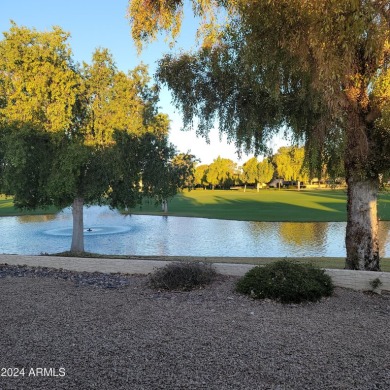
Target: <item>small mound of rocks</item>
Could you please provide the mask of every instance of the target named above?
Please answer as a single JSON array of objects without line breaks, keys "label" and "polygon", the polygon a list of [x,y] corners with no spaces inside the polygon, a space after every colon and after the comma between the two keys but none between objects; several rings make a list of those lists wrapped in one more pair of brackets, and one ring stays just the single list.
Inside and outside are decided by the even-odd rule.
[{"label": "small mound of rocks", "polygon": [[46,267],[32,267],[24,265],[18,265],[0,264],[0,278],[15,277],[30,277],[34,278],[43,277],[66,280],[73,282],[77,287],[82,286],[91,286],[106,289],[114,289],[123,288],[129,286],[131,281],[130,275],[120,274],[112,274],[96,272],[78,272],[61,269],[57,269]]}]

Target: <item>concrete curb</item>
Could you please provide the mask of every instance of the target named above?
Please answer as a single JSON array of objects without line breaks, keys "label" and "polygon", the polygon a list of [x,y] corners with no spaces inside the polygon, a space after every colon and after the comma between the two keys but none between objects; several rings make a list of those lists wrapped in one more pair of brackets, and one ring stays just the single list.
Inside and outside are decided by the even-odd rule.
[{"label": "concrete curb", "polygon": [[[0,255],[0,264],[20,265],[24,265],[36,267],[48,267],[80,272],[126,273],[131,274],[148,274],[152,272],[156,269],[164,266],[172,261],[168,260],[142,259],[114,259],[92,258],[84,258],[45,256]],[[372,290],[370,282],[376,279],[380,280],[382,284],[375,292],[390,291],[390,273],[386,272],[355,271],[335,269],[325,269],[325,272],[331,276],[335,286],[358,290]],[[256,265],[248,264],[219,263],[213,263],[216,270],[221,274],[235,276],[242,276],[248,271]]]},{"label": "concrete curb", "polygon": [[380,293],[383,291],[390,291],[390,273],[388,272],[357,271],[340,269],[325,269],[326,273],[331,276],[334,285],[342,287],[356,290],[367,291],[373,291],[373,287],[369,284],[374,280],[378,278],[381,283],[380,287],[374,290],[374,292]]}]

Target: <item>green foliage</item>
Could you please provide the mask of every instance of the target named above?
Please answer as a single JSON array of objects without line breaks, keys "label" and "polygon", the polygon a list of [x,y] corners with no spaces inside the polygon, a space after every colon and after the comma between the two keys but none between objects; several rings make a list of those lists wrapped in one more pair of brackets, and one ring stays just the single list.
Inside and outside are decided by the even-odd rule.
[{"label": "green foliage", "polygon": [[304,148],[286,147],[281,147],[273,158],[277,168],[278,175],[286,180],[307,180],[308,178],[304,165]]},{"label": "green foliage", "polygon": [[57,27],[48,32],[37,32],[36,30],[17,26],[13,21],[10,30],[4,34],[4,38],[0,43],[0,119],[8,123],[14,121],[32,125],[51,132],[71,130],[73,122],[73,108],[76,103],[80,84],[80,76],[77,72],[71,58],[71,51],[67,42],[69,35]]},{"label": "green foliage", "polygon": [[33,125],[23,124],[14,124],[2,130],[3,161],[2,170],[2,190],[7,194],[14,194],[14,203],[17,208],[34,209],[40,206],[46,206],[51,204],[50,192],[47,190],[48,174],[51,170],[54,152],[54,146],[51,141],[52,135]]},{"label": "green foliage", "polygon": [[192,262],[177,262],[175,263],[171,263],[162,268],[159,269],[150,276],[150,283],[153,288],[168,290],[181,290],[188,291],[197,288],[199,288],[211,283],[215,278],[217,274],[211,264]]},{"label": "green foliage", "polygon": [[258,179],[258,161],[256,157],[253,157],[243,164],[243,179],[245,183],[256,183]]},{"label": "green foliage", "polygon": [[116,131],[113,136],[115,143],[113,147],[107,150],[107,154],[109,182],[108,190],[106,194],[107,200],[111,207],[116,208],[131,209],[142,201],[141,184],[142,162],[145,157],[143,153],[141,137],[137,135],[121,131]]},{"label": "green foliage", "polygon": [[155,87],[149,87],[150,80],[146,66],[141,65],[126,74],[118,70],[111,55],[107,49],[97,49],[93,55],[93,60],[91,65],[84,64],[83,75],[86,116],[85,128],[83,132],[88,144],[108,145],[113,142],[113,136],[114,130],[123,130],[135,134],[142,134],[146,132],[155,132],[155,127],[167,134],[168,124],[164,123],[164,129],[161,129],[161,117],[156,118],[157,110],[156,106],[157,100],[157,91]]},{"label": "green foliage", "polygon": [[246,162],[243,166],[243,176],[244,182],[249,183],[258,183],[256,184],[264,183],[268,183],[272,179],[274,172],[274,168],[272,164],[267,158],[260,162],[258,162],[257,158],[253,157]]},{"label": "green foliage", "polygon": [[109,165],[108,149],[92,145],[72,141],[63,138],[60,143],[56,145],[55,153],[49,174],[47,188],[55,205],[59,207],[65,207],[71,204],[75,198],[83,198],[85,204],[99,204],[103,197],[109,186]]},{"label": "green foliage", "polygon": [[258,170],[258,182],[261,183],[266,183],[270,182],[273,177],[275,169],[274,168],[273,164],[266,158],[258,164],[257,168]]},{"label": "green foliage", "polygon": [[[199,117],[198,133],[206,135],[218,119],[219,129],[235,141],[239,148],[253,149],[258,152],[266,148],[266,142],[276,129],[285,126],[292,131],[294,141],[305,141],[308,164],[319,173],[324,162],[336,161],[333,168],[338,170],[346,161],[347,175],[370,178],[389,169],[390,163],[388,156],[390,115],[389,60],[390,44],[389,9],[382,0],[365,1],[361,0],[314,0],[310,1],[292,0],[219,1],[209,0],[191,0],[195,14],[200,14],[201,29],[208,31],[201,47],[196,53],[181,53],[177,56],[167,55],[160,61],[158,73],[159,80],[172,90],[175,103],[183,111],[184,126],[191,126],[194,118]],[[129,9],[133,37],[137,45],[156,39],[160,31],[170,32],[173,38],[179,33],[185,2],[174,0],[158,0],[151,2],[129,0]],[[223,22],[215,16],[222,7],[226,18]]]},{"label": "green foliage", "polygon": [[184,186],[186,178],[186,169],[185,165],[175,164],[174,161],[176,151],[173,145],[168,143],[167,137],[157,137],[148,133],[143,140],[143,159],[142,178],[143,194],[151,198],[155,198],[157,203],[168,199],[175,195],[180,187]]},{"label": "green foliage", "polygon": [[229,188],[230,186],[235,184],[236,174],[236,164],[232,160],[223,158],[219,156],[210,164],[206,173],[206,180],[212,187],[219,186],[225,188]]},{"label": "green foliage", "polygon": [[369,283],[372,289],[375,290],[381,287],[383,283],[382,282],[379,278],[376,278],[372,280],[371,279],[370,283]]},{"label": "green foliage", "polygon": [[179,188],[186,187],[191,190],[195,184],[195,166],[198,161],[195,156],[187,153],[179,153],[174,156],[171,162],[173,168],[175,172],[175,176],[177,177],[177,187]]},{"label": "green foliage", "polygon": [[[248,3],[243,0],[229,2],[205,0],[193,0],[194,8],[201,10],[201,14],[213,14],[218,6],[224,7],[228,18],[213,47],[207,44],[195,54],[182,54],[177,57],[167,56],[161,61],[159,74],[162,81],[174,91],[176,103],[183,109],[185,123],[191,124],[191,118],[198,116],[202,119],[200,132],[207,132],[217,115],[221,130],[236,138],[238,145],[251,143],[257,149],[272,129],[285,123],[294,133],[296,139],[304,139],[308,141],[307,153],[312,146],[321,153],[309,154],[312,159],[322,158],[323,145],[340,141],[332,135],[334,128],[339,128],[352,139],[339,150],[347,158],[351,155],[367,160],[359,163],[359,168],[371,170],[371,158],[383,166],[382,158],[377,157],[379,151],[384,152],[374,129],[377,120],[388,124],[386,118],[389,104],[388,61],[389,44],[388,11],[381,1],[314,1],[284,0],[273,2],[266,0],[258,0]],[[138,0],[132,0],[129,8],[135,40],[139,43],[156,38],[158,29],[176,33],[180,25],[183,2],[158,0],[141,8]],[[356,123],[357,117],[349,116],[347,107],[355,107],[364,117],[365,123]],[[369,136],[356,137],[359,126],[365,127],[363,133]],[[257,124],[257,131],[252,130],[250,122]],[[212,23],[217,24],[217,19],[210,18]],[[154,14],[153,22],[147,17]],[[374,142],[365,145],[368,139]]]},{"label": "green foliage", "polygon": [[237,292],[249,295],[256,299],[263,299],[267,298],[279,301],[283,303],[300,303],[306,301],[317,301],[323,297],[331,295],[334,288],[330,277],[323,272],[325,271],[310,265],[291,262],[292,261],[283,260],[263,266],[259,266],[255,267],[249,271],[237,282],[236,287]]},{"label": "green foliage", "polygon": [[201,164],[203,165],[196,166],[194,174],[194,185],[203,186],[205,187],[207,184],[207,178],[206,180],[207,175],[207,171],[209,167],[207,164]]},{"label": "green foliage", "polygon": [[205,137],[218,119],[220,131],[227,134],[229,139],[234,139],[238,149],[243,149],[248,152],[253,151],[257,154],[268,154],[267,140],[269,136],[276,132],[283,121],[280,102],[258,82],[259,78],[256,74],[248,72],[249,68],[240,60],[240,54],[231,58],[228,46],[223,46],[217,49],[203,49],[195,54],[184,54],[178,57],[167,55],[160,61],[157,76],[160,82],[172,90],[175,104],[182,112],[184,128],[192,128],[194,118],[199,118],[197,133]]}]

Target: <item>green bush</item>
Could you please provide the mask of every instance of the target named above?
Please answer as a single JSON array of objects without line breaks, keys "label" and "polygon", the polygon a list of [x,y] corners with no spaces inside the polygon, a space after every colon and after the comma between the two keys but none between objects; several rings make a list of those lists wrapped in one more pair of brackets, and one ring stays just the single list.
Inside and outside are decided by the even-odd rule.
[{"label": "green bush", "polygon": [[334,288],[331,278],[322,270],[309,264],[298,263],[285,260],[281,260],[264,266],[259,266],[255,267],[246,273],[236,284],[236,291],[245,294],[249,295],[256,299],[262,299],[267,298],[279,301],[283,303],[299,303],[305,301],[317,301],[322,297],[331,295]]},{"label": "green bush", "polygon": [[150,283],[153,288],[169,290],[180,290],[187,291],[204,286],[212,282],[215,278],[217,274],[212,265],[204,263],[194,262],[177,262],[168,264],[164,267],[157,270],[150,277]]}]

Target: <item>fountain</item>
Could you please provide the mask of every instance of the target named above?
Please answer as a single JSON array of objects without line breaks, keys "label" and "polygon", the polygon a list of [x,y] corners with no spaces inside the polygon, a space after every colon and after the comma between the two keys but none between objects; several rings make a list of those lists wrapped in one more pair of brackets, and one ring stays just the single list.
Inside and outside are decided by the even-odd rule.
[{"label": "fountain", "polygon": [[[84,229],[85,236],[100,235],[105,235],[123,233],[129,232],[131,230],[131,226],[92,226]],[[59,228],[51,229],[43,231],[44,235],[57,236],[72,236],[72,230],[71,226],[66,228]]]}]

